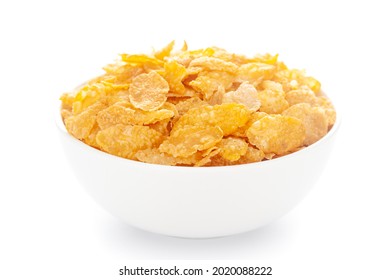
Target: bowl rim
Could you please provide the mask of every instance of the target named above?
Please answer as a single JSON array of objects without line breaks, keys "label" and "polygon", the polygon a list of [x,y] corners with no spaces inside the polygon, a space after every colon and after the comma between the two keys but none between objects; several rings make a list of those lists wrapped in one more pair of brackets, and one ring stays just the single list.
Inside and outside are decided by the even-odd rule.
[{"label": "bowl rim", "polygon": [[[336,133],[339,129],[341,123],[341,119],[340,114],[333,102],[331,103],[334,107],[337,114],[336,116],[336,120],[331,129],[327,133],[327,134],[316,142],[302,149],[280,157],[269,160],[265,160],[258,162],[234,165],[222,166],[202,166],[198,167],[192,166],[174,166],[141,162],[142,161],[133,160],[124,158],[114,155],[108,153],[93,147],[74,137],[67,131],[61,115],[61,100],[58,100],[59,106],[57,105],[60,110],[56,110],[55,119],[55,123],[60,132],[71,141],[83,148],[97,154],[101,156],[110,158],[114,160],[118,160],[128,164],[133,164],[145,167],[146,168],[160,168],[172,170],[177,169],[184,170],[203,170],[226,169],[248,168],[253,167],[257,165],[261,166],[264,165],[274,164],[280,161],[288,158],[292,158],[308,152],[329,141]],[[322,90],[320,91],[327,96]]]}]

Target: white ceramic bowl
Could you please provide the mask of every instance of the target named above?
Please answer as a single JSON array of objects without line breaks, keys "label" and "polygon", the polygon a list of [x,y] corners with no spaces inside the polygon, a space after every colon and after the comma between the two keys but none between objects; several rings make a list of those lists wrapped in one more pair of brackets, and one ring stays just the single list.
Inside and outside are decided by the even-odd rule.
[{"label": "white ceramic bowl", "polygon": [[92,197],[109,212],[131,225],[152,232],[173,236],[193,238],[205,238],[231,235],[252,230],[265,225],[287,213],[303,199],[318,179],[327,161],[340,122],[339,118],[325,137],[307,148],[283,157],[263,162],[242,165],[218,167],[177,167],[149,164],[130,160],[111,155],[95,149],[72,137],[66,130],[58,113],[57,123],[65,152],[78,179]]}]

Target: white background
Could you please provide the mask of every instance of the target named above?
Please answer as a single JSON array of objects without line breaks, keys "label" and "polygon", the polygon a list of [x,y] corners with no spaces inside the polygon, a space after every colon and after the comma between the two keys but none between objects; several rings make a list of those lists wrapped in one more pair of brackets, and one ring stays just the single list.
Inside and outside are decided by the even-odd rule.
[{"label": "white background", "polygon": [[[390,209],[389,118],[390,100],[389,9],[384,1],[209,1],[202,1],[4,1],[0,1],[0,139],[1,143],[0,210],[0,279],[119,279],[116,270],[125,264],[132,266],[134,260],[154,259],[153,265],[161,265],[163,260],[193,260],[228,259],[257,260],[258,265],[274,265],[274,279],[390,279]],[[178,239],[151,234],[127,226],[106,213],[87,196],[70,171],[60,146],[53,117],[58,105],[57,99],[61,94],[94,75],[104,65],[112,61],[119,52],[150,51],[152,46],[160,47],[173,39],[186,39],[190,47],[222,46],[233,52],[254,53],[280,53],[280,58],[292,67],[303,68],[321,81],[325,90],[334,101],[342,118],[342,125],[333,154],[323,175],[308,197],[288,215],[266,227],[249,233],[226,238],[203,240]]]}]

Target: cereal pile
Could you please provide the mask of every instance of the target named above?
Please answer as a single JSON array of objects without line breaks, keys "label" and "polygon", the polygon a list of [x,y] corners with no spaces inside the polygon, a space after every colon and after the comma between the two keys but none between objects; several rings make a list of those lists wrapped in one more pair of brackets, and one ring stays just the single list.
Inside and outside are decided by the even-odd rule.
[{"label": "cereal pile", "polygon": [[195,50],[188,50],[186,42],[180,50],[173,51],[174,41],[161,50],[150,55],[140,54],[122,54],[120,60],[104,68],[105,74],[93,79],[74,91],[62,95],[62,115],[66,128],[71,135],[91,146],[111,154],[125,158],[154,164],[192,166],[214,166],[243,164],[267,160],[294,152],[314,143],[324,136],[335,122],[336,114],[329,99],[321,93],[319,82],[302,71],[288,68],[274,56],[268,54],[249,57],[228,52],[223,49],[215,47]]}]

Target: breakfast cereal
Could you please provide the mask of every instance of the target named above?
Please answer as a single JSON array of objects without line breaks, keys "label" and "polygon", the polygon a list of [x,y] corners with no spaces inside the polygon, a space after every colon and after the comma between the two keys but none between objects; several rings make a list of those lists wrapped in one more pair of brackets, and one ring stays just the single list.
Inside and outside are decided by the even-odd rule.
[{"label": "breakfast cereal", "polygon": [[275,55],[266,54],[249,57],[229,52],[221,48],[215,47],[193,50],[189,50],[186,42],[178,51],[174,49],[174,40],[166,46],[151,54],[122,54],[119,60],[103,68],[105,73],[88,81],[85,85],[61,96],[62,105],[61,113],[66,129],[72,136],[97,149],[116,156],[148,163],[175,166],[219,166],[243,164],[269,160],[295,152],[315,143],[327,134],[336,121],[336,113],[331,102],[321,91],[321,84],[314,78],[309,76],[302,70],[290,69]]}]

